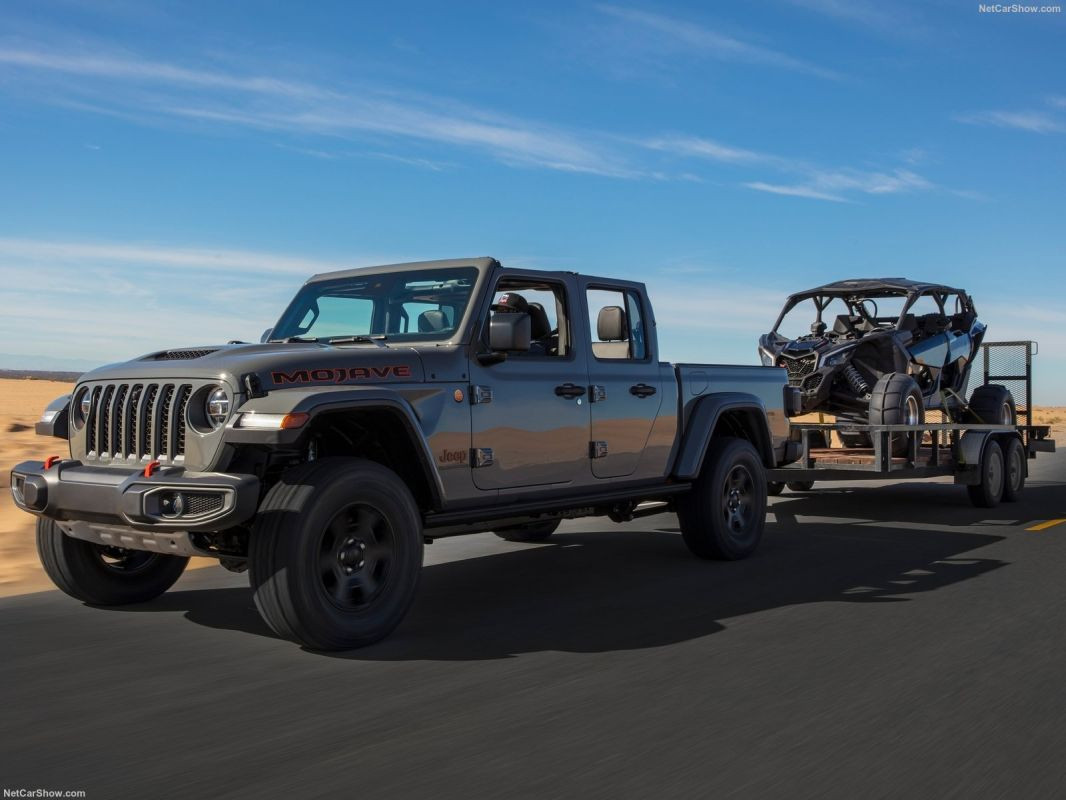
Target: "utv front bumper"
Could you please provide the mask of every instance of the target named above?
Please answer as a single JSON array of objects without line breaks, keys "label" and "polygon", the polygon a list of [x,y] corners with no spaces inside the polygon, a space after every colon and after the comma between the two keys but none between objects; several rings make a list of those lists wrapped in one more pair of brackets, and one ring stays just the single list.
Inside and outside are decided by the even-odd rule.
[{"label": "utv front bumper", "polygon": [[76,459],[52,462],[26,461],[16,466],[10,473],[10,486],[15,503],[23,510],[54,520],[69,532],[75,523],[87,523],[95,527],[112,526],[150,533],[159,533],[225,530],[246,521],[255,514],[259,497],[259,481],[255,476],[214,473],[191,473],[177,467],[132,472],[128,469],[84,465]]}]

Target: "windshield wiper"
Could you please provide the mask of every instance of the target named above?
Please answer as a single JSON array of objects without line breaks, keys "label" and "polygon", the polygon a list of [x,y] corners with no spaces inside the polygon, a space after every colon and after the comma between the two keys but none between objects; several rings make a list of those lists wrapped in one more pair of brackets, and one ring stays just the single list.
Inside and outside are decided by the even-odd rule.
[{"label": "windshield wiper", "polygon": [[387,339],[386,335],[377,335],[373,336],[367,335],[352,335],[348,336],[333,337],[326,340],[327,344],[363,343],[371,343]]},{"label": "windshield wiper", "polygon": [[281,339],[272,339],[268,340],[268,343],[315,343],[319,340],[313,337],[289,336]]}]

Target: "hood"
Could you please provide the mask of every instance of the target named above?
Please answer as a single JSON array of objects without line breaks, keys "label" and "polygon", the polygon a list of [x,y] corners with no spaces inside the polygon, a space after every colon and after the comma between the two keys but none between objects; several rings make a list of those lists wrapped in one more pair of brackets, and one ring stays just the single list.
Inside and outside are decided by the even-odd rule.
[{"label": "hood", "polygon": [[177,379],[203,379],[228,380],[235,386],[247,386],[248,375],[262,391],[300,386],[402,382],[420,382],[425,379],[421,356],[415,348],[379,343],[332,345],[321,343],[280,343],[236,344],[190,347],[153,352],[126,362],[104,366],[82,376],[81,381]]}]

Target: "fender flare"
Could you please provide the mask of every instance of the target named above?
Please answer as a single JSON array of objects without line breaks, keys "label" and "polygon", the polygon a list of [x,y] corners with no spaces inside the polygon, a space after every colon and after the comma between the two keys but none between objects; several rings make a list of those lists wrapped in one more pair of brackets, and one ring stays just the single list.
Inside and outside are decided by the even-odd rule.
[{"label": "fender flare", "polygon": [[385,410],[397,416],[407,432],[409,442],[426,478],[434,510],[443,507],[444,488],[416,414],[410,403],[396,392],[385,389],[331,390],[292,390],[272,393],[264,398],[251,399],[238,408],[239,413],[255,412],[266,413],[307,413],[310,417],[307,423],[299,428],[284,430],[259,430],[234,427],[235,421],[227,427],[224,443],[232,445],[252,444],[294,446],[321,415],[332,412]]},{"label": "fender flare", "polygon": [[753,443],[760,455],[765,466],[772,469],[775,465],[772,440],[765,407],[758,397],[752,394],[739,392],[724,392],[706,395],[698,399],[685,422],[680,452],[674,468],[674,477],[680,480],[694,480],[700,473],[714,431],[723,414],[734,411],[745,412],[752,427]]}]

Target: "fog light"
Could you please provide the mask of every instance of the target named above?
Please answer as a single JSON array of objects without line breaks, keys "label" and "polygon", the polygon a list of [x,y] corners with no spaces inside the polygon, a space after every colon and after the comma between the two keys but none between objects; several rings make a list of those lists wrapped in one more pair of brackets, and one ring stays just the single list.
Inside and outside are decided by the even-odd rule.
[{"label": "fog light", "polygon": [[178,492],[167,491],[160,494],[159,500],[160,506],[160,513],[163,517],[170,518],[175,518],[179,517],[184,513],[185,507],[185,500],[182,494]]}]

